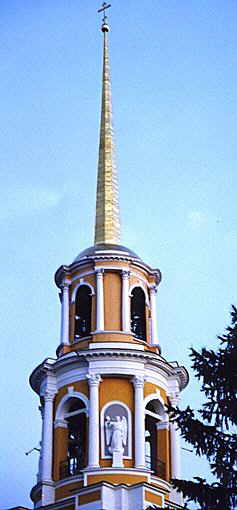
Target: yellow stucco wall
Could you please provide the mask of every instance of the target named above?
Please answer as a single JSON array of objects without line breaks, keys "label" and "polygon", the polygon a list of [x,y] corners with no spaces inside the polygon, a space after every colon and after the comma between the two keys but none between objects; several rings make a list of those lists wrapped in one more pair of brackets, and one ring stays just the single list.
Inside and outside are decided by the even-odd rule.
[{"label": "yellow stucco wall", "polygon": [[119,273],[115,272],[104,272],[104,292],[105,314],[104,318],[105,324],[105,330],[121,330],[121,277]]},{"label": "yellow stucco wall", "polygon": [[127,379],[119,378],[105,378],[100,385],[100,411],[105,404],[113,400],[120,401],[126,404],[132,412],[134,408],[133,391],[133,387],[132,382]]}]

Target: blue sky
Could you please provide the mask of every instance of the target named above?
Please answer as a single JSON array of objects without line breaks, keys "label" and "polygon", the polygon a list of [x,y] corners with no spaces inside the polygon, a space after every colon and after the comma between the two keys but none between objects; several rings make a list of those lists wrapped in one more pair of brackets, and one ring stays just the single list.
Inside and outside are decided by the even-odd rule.
[{"label": "blue sky", "polygon": [[[237,38],[236,23],[237,5],[235,0],[152,0],[145,2],[140,0],[114,1],[110,16],[111,27],[110,46],[112,75],[114,122],[120,183],[123,243],[133,249],[150,265],[161,269],[163,278],[158,297],[159,340],[165,356],[189,367],[188,348],[217,345],[216,335],[221,334],[228,323],[231,302],[236,304],[236,204]],[[34,367],[46,357],[53,356],[59,342],[60,308],[53,276],[59,265],[70,263],[80,251],[93,243],[99,120],[100,113],[102,40],[97,10],[101,5],[94,1],[62,0],[2,0],[0,7],[0,82],[1,102],[0,157],[1,191],[0,209],[2,286],[0,295],[2,352],[1,389],[2,428],[1,463],[1,510],[18,504],[30,506],[28,495],[37,471],[37,454],[26,457],[24,452],[37,445],[40,438],[40,416],[37,398],[29,388],[28,377]],[[206,475],[206,464],[183,452],[184,473]],[[190,386],[183,394],[184,403],[199,407],[201,399],[198,385],[191,372]]]}]

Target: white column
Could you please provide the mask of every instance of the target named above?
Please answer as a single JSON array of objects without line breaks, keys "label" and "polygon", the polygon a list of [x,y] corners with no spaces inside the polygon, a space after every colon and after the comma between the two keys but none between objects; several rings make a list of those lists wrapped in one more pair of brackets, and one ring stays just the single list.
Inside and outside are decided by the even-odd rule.
[{"label": "white column", "polygon": [[88,467],[90,468],[99,467],[99,385],[102,379],[99,374],[88,375],[88,382],[90,390],[89,401],[89,427],[88,450]]},{"label": "white column", "polygon": [[171,442],[171,474],[172,478],[181,478],[181,453],[180,436],[180,432],[178,428],[176,423],[172,423],[170,424],[170,428],[171,436],[170,434]]},{"label": "white column", "polygon": [[152,286],[150,289],[150,294],[151,314],[151,344],[154,345],[158,345],[158,335],[157,322],[156,303],[156,294],[157,290],[155,286]]},{"label": "white column", "polygon": [[48,482],[52,481],[52,467],[53,445],[53,402],[55,393],[50,391],[46,391],[44,395],[44,408],[43,413],[42,436],[42,445],[41,472],[41,476],[42,482]]},{"label": "white column", "polygon": [[42,447],[43,429],[43,415],[44,417],[43,410],[43,406],[39,406],[38,408],[40,412],[42,420],[42,426],[41,439],[39,444],[40,444],[39,460],[38,467],[37,479],[37,483],[41,481],[42,477]]},{"label": "white column", "polygon": [[122,330],[128,332],[130,332],[130,308],[129,287],[129,271],[122,271]]},{"label": "white column", "polygon": [[96,330],[101,331],[105,330],[104,329],[104,296],[103,279],[103,275],[104,271],[102,270],[97,270],[96,273]]},{"label": "white column", "polygon": [[66,345],[70,344],[69,343],[69,284],[66,282],[64,282],[61,287],[62,291],[61,315],[61,344]]},{"label": "white column", "polygon": [[135,468],[145,468],[145,424],[144,401],[144,376],[136,376],[132,379],[135,391]]}]

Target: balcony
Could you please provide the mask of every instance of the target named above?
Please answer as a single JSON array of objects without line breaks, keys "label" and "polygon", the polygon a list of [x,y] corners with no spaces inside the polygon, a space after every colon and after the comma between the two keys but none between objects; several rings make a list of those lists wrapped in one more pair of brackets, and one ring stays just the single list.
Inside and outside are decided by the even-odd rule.
[{"label": "balcony", "polygon": [[145,455],[145,464],[146,468],[152,470],[156,476],[164,480],[166,479],[166,463],[160,459],[152,459],[152,457],[148,455]]},{"label": "balcony", "polygon": [[86,464],[85,465],[85,460],[81,458],[80,459],[76,458],[72,458],[67,460],[60,463],[60,479],[68,478],[69,477],[74,476],[80,473],[83,468],[85,468]]}]

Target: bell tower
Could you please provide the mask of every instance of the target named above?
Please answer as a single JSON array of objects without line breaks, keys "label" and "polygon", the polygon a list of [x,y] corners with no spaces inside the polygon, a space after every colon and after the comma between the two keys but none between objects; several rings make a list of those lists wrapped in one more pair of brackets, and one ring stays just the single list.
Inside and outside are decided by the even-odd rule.
[{"label": "bell tower", "polygon": [[31,374],[30,381],[32,388],[40,396],[42,420],[42,435],[37,484],[32,488],[31,497],[35,508],[47,508],[61,510],[142,510],[154,504],[162,509],[168,503],[172,509],[182,508],[182,497],[171,488],[170,479],[180,477],[180,447],[178,430],[169,420],[165,405],[170,401],[174,405],[178,402],[180,393],[188,382],[187,370],[176,362],[171,363],[162,357],[157,334],[156,309],[156,297],[161,278],[160,269],[153,269],[134,252],[120,244],[120,223],[117,169],[115,164],[109,56],[109,27],[105,13],[109,6],[104,3],[102,25],[103,47],[102,100],[97,185],[95,233],[94,245],[81,252],[70,265],[63,265],[56,271],[55,282],[60,291],[61,309],[61,336],[56,359],[46,359]]}]

